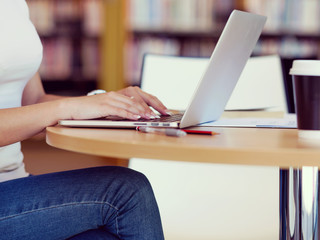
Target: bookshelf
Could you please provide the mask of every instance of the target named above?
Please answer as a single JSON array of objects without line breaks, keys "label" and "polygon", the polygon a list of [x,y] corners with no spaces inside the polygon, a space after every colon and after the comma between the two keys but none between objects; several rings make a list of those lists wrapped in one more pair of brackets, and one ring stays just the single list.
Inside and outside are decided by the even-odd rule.
[{"label": "bookshelf", "polygon": [[[126,35],[124,26],[125,0],[27,0],[31,19],[35,26],[43,44],[44,55],[43,61],[40,67],[40,72],[46,92],[62,95],[83,95],[92,90],[98,88],[109,90],[117,90],[123,86],[123,47]],[[107,165],[128,166],[128,161],[123,159],[83,156],[47,147],[42,134],[29,140],[22,142],[22,146],[29,171],[34,174],[53,172],[87,167]],[[48,151],[51,158],[56,160],[50,162],[48,158]],[[42,161],[45,154],[47,161]]]},{"label": "bookshelf", "polygon": [[30,8],[31,17],[41,37],[44,47],[44,60],[40,70],[46,89],[51,92],[83,94],[94,88],[102,88],[108,90],[116,90],[128,85],[139,85],[140,74],[143,54],[148,52],[175,55],[187,56],[208,57],[214,48],[230,12],[234,9],[244,10],[268,16],[268,22],[253,54],[258,55],[278,54],[285,58],[319,58],[320,28],[320,2],[316,0],[169,0],[40,0],[27,0]]},{"label": "bookshelf", "polygon": [[127,23],[126,28],[130,35],[126,48],[128,58],[125,63],[126,69],[125,77],[128,84],[139,85],[142,56],[146,53],[157,53],[186,56],[208,57],[215,46],[227,18],[234,8],[268,16],[268,20],[263,33],[252,55],[262,55],[279,54],[283,59],[302,58],[319,58],[320,54],[319,46],[320,40],[320,2],[316,0],[202,0],[128,0],[127,7]]},{"label": "bookshelf", "polygon": [[43,60],[39,71],[43,81],[44,86],[47,92],[65,95],[79,95],[84,94],[90,90],[95,89],[98,85],[97,80],[99,75],[101,59],[99,43],[103,35],[104,24],[103,0],[84,0],[80,1],[74,0],[27,0],[30,13],[30,17],[38,32],[44,48]]}]

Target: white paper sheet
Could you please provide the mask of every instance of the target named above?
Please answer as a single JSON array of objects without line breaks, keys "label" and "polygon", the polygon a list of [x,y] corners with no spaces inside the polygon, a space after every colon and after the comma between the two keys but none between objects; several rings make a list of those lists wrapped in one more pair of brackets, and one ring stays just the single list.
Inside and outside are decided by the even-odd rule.
[{"label": "white paper sheet", "polygon": [[209,126],[230,127],[251,127],[272,128],[297,128],[296,114],[287,114],[282,118],[252,118],[254,117],[246,118],[222,118],[214,122],[211,122],[200,125],[202,126],[211,127]]}]

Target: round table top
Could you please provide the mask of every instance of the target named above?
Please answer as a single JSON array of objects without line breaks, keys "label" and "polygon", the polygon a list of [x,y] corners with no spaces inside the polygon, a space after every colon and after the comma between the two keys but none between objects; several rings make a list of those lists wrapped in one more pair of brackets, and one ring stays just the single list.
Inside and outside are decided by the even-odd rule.
[{"label": "round table top", "polygon": [[277,166],[284,168],[292,167],[311,166],[320,166],[320,144],[315,141],[307,141],[299,139],[297,129],[274,129],[252,128],[211,128],[219,134],[213,136],[207,135],[199,135],[189,134],[184,137],[171,137],[159,134],[145,133],[127,129],[105,129],[83,128],[71,128],[55,126],[47,128],[47,143],[52,146],[63,149],[77,152],[95,155],[130,159],[134,157],[142,158],[199,162],[220,163],[248,165]]}]

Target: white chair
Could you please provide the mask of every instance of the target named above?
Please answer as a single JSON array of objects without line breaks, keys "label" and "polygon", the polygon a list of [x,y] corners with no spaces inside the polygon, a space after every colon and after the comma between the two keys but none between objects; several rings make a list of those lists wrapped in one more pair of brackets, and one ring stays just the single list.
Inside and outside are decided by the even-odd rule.
[{"label": "white chair", "polygon": [[[192,240],[197,239],[201,240],[222,239],[278,239],[279,213],[279,169],[270,167],[239,166],[181,162],[135,158],[130,160],[129,167],[144,173],[149,179],[153,187],[160,208],[165,234],[167,240]],[[208,59],[196,58],[172,57],[156,55],[149,55],[145,60],[142,75],[142,89],[159,97],[169,108],[178,109],[185,109],[204,70]],[[252,91],[261,91],[260,86],[268,85],[268,83],[262,83],[262,79],[275,82],[277,87],[281,87],[282,76],[279,58],[259,58],[249,60],[237,87],[237,96],[246,96],[250,98]],[[253,80],[250,74],[262,64],[268,71],[263,73],[257,72],[255,81],[260,83],[242,89],[241,85]],[[278,91],[278,110],[285,107],[283,102],[284,92],[280,93],[283,89]],[[279,64],[279,68],[268,69],[268,66]],[[268,93],[268,87],[263,88]],[[237,101],[236,97],[234,99],[229,101]],[[247,106],[237,106],[243,108]]]},{"label": "white chair", "polygon": [[[186,109],[188,103],[207,65],[209,58],[178,57],[174,56],[156,55],[149,54],[145,56],[144,60],[143,69],[141,76],[141,88],[146,91],[151,93],[160,98],[168,108],[183,110]],[[246,65],[227,105],[225,110],[267,109],[274,111],[282,111],[287,112],[287,106],[283,81],[280,57],[276,55],[270,55],[272,56],[254,57],[250,58]]]}]

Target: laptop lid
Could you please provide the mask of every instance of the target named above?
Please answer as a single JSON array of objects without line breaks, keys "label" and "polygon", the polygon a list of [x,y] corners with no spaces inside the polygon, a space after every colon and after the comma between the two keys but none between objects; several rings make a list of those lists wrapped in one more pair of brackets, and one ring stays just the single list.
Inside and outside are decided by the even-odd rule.
[{"label": "laptop lid", "polygon": [[221,35],[213,52],[206,70],[181,121],[180,127],[183,128],[196,125],[202,123],[218,120],[222,114],[229,99],[234,89],[243,69],[253,50],[261,33],[266,21],[266,17],[245,12],[235,10],[231,14],[227,23]]},{"label": "laptop lid", "polygon": [[220,37],[212,54],[208,64],[188,106],[185,113],[182,118],[181,122],[163,123],[156,124],[154,120],[150,121],[148,120],[144,121],[140,120],[136,121],[126,120],[123,121],[118,119],[114,121],[105,119],[93,120],[62,120],[58,123],[63,126],[86,127],[105,127],[130,128],[140,126],[177,127],[183,128],[217,120],[221,116],[235,86],[245,65],[251,54],[262,31],[264,25],[266,21],[266,17],[250,13],[234,10],[231,14],[225,27]]}]

